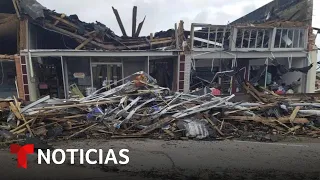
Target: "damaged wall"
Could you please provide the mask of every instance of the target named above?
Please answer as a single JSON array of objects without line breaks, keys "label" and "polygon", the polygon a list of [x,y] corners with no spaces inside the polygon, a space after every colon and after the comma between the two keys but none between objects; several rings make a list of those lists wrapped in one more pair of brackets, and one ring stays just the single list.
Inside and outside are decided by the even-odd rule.
[{"label": "damaged wall", "polygon": [[257,23],[255,24],[263,23],[268,21],[272,21],[276,20],[281,21],[298,21],[305,22],[307,26],[308,25],[311,25],[312,19],[313,0],[275,0],[246,15],[240,18],[233,22],[231,23],[233,24],[246,23]]},{"label": "damaged wall", "polygon": [[142,71],[147,72],[146,64],[147,58],[148,57],[124,57],[123,59],[122,57],[123,63],[123,67],[124,77],[126,77],[130,75],[139,71]]},{"label": "damaged wall", "polygon": [[[305,90],[304,88],[306,83],[304,74],[299,72],[288,72],[282,76],[282,82],[287,84],[285,85],[287,85],[291,84],[296,81],[300,79],[301,85],[298,89],[299,91],[304,92]],[[304,67],[306,66],[305,61],[306,63],[306,59],[304,58],[293,58],[292,61],[291,67],[295,67],[297,68]],[[249,61],[249,67],[252,66],[261,66],[265,64],[266,60],[267,59],[255,59]],[[285,65],[286,68],[289,68],[289,63],[287,58],[277,58],[277,60],[280,64]],[[269,60],[269,65],[273,65],[271,63],[271,60]]]},{"label": "damaged wall", "polygon": [[29,22],[28,26],[29,28],[29,39],[30,49],[74,49],[79,43],[70,37],[64,36],[58,33],[44,29],[43,28],[39,26]]},{"label": "damaged wall", "polygon": [[0,13],[0,54],[13,54],[17,53],[17,33],[19,21],[16,15],[14,14],[6,14]]},{"label": "damaged wall", "polygon": [[306,92],[309,93],[314,93],[316,89],[315,85],[316,79],[317,70],[318,66],[317,67],[318,55],[318,51],[316,46],[314,46],[313,50],[309,52],[309,58],[310,60],[314,65],[310,71],[308,72],[307,79]]}]

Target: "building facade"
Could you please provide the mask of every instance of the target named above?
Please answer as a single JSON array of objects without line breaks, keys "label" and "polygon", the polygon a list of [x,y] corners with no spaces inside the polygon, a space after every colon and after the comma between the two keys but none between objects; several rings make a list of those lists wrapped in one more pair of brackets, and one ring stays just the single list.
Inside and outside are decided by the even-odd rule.
[{"label": "building facade", "polygon": [[[138,27],[133,27],[132,35],[128,36],[123,28],[121,20],[117,11],[114,11],[123,34],[122,36],[118,36],[112,32],[109,28],[99,22],[93,23],[87,23],[80,21],[76,15],[70,15],[60,14],[44,7],[35,0],[19,1],[6,0],[1,2],[4,6],[0,8],[4,15],[7,24],[0,28],[0,36],[8,38],[11,37],[10,41],[12,45],[0,53],[13,55],[4,57],[10,57],[10,63],[11,71],[5,63],[3,67],[4,74],[13,74],[12,81],[8,88],[0,87],[5,92],[0,93],[0,97],[3,98],[14,95],[20,98],[33,101],[43,96],[49,95],[56,98],[69,98],[75,94],[81,96],[85,96],[89,93],[106,86],[117,86],[124,83],[124,78],[139,71],[143,71],[153,76],[161,86],[170,88],[174,91],[184,88],[178,86],[179,75],[178,71],[180,63],[180,54],[184,54],[179,49],[178,32],[183,32],[183,26],[181,23],[174,28],[164,32],[156,33],[146,37],[139,36],[144,20],[140,23]],[[4,29],[9,25],[10,29]]]},{"label": "building facade", "polygon": [[[312,30],[312,16],[313,2],[309,0],[276,0],[227,25],[217,25],[193,23],[191,26],[190,37],[190,50],[186,59],[185,76],[184,91],[187,92],[217,83],[220,84],[222,91],[227,94],[244,92],[241,82],[227,73],[232,74],[231,70],[241,70],[238,75],[244,80],[259,84],[262,86],[268,87],[274,84],[285,84],[290,87],[294,86],[295,93],[307,92],[308,93],[313,93],[315,89],[315,82],[317,63],[317,50],[315,47],[315,37]],[[217,72],[225,72],[224,75],[217,76]],[[281,68],[286,70],[281,71]]]}]

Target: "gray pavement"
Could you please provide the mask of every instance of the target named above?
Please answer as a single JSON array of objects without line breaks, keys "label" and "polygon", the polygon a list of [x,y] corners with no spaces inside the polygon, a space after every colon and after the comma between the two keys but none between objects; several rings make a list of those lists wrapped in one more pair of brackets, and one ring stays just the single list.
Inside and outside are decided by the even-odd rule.
[{"label": "gray pavement", "polygon": [[[107,150],[111,148],[116,151],[120,149],[125,148],[131,150],[128,154],[130,158],[129,164],[120,166],[108,165],[101,166],[97,165],[70,165],[66,164],[62,165],[40,165],[36,164],[36,155],[29,155],[29,165],[28,169],[17,169],[15,155],[11,155],[8,150],[4,150],[0,151],[0,174],[4,177],[8,177],[11,179],[22,177],[36,179],[42,179],[49,176],[53,179],[98,179],[102,178],[119,179],[128,179],[134,175],[136,179],[150,179],[154,178],[163,179],[212,179],[212,177],[230,179],[254,179],[258,176],[263,179],[287,178],[294,179],[320,179],[320,143],[268,143],[237,141],[223,141],[219,142],[199,141],[165,141],[142,139],[144,140],[130,139],[124,139],[120,140],[92,140],[61,142],[54,143],[54,147],[63,149],[78,148],[88,149],[93,148]],[[91,156],[92,161],[98,157]]]}]

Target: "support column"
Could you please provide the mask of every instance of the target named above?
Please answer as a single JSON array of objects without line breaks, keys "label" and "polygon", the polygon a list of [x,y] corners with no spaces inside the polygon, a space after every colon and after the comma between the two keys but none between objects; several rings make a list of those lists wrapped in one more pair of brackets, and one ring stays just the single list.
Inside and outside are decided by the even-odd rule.
[{"label": "support column", "polygon": [[[22,87],[21,88],[21,93],[20,90],[19,88],[19,94],[21,94],[21,98],[26,99],[24,100],[29,101],[30,99],[29,88],[29,84],[27,68],[26,56],[21,56],[20,61],[20,68],[16,65],[17,71],[17,79],[19,79],[19,75],[22,79],[21,82],[20,81]],[[19,73],[20,69],[22,71]],[[18,74],[22,74],[20,75]],[[17,82],[19,83],[19,81]],[[19,86],[19,84],[17,85]]]},{"label": "support column", "polygon": [[[191,65],[191,55],[189,54],[187,55],[181,55],[180,58],[180,68],[184,67],[183,72],[181,68],[179,75],[180,76],[180,80],[179,84],[183,84],[183,90],[186,94],[187,93],[190,91],[190,81]],[[183,76],[183,80],[182,78]]]},{"label": "support column", "polygon": [[[23,81],[23,69],[21,61],[21,57],[17,55],[15,55],[14,58],[16,70],[16,79],[17,83],[18,97],[22,99],[25,99],[24,82]],[[26,69],[25,62],[24,60],[24,71],[26,74]]]},{"label": "support column", "polygon": [[180,92],[184,92],[184,88],[185,72],[185,55],[179,55],[178,58],[178,72],[177,77],[178,75],[177,80],[177,91]]},{"label": "support column", "polygon": [[[312,64],[313,62],[313,66],[310,70],[307,75],[306,82],[306,93],[314,93],[315,89],[316,76],[317,70],[317,56],[318,58],[317,50],[313,50],[309,52],[309,58],[311,62]],[[313,48],[316,49],[316,47]]]},{"label": "support column", "polygon": [[[26,100],[32,101],[36,101],[38,98],[37,87],[36,76],[32,77],[32,73],[34,75],[32,59],[28,61],[28,56],[26,56],[26,62],[27,74],[22,78],[27,78],[28,92],[27,94],[26,92]],[[31,65],[30,63],[31,61]]]}]

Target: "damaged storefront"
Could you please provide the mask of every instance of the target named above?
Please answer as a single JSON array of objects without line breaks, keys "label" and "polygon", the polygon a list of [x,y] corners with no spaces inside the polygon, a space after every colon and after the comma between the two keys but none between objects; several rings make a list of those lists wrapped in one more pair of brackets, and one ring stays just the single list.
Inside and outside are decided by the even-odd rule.
[{"label": "damaged storefront", "polygon": [[[178,80],[178,70],[180,58],[180,48],[183,41],[179,41],[179,32],[183,32],[183,21],[178,25],[176,24],[175,29],[153,33],[148,36],[141,37],[140,33],[144,23],[145,17],[137,27],[137,14],[133,13],[132,33],[130,37],[124,28],[118,11],[113,7],[112,8],[122,33],[122,36],[118,36],[110,29],[100,22],[92,23],[87,23],[80,20],[77,15],[67,15],[58,13],[44,7],[35,0],[17,2],[16,6],[21,7],[17,11],[24,18],[21,18],[19,32],[24,36],[20,43],[20,67],[26,70],[22,73],[23,97],[27,100],[34,101],[39,98],[49,95],[56,98],[61,98],[84,97],[103,87],[111,88],[126,83],[122,78],[139,71],[143,71],[152,74],[159,84],[172,90],[180,90]],[[133,12],[138,11],[135,5]]]},{"label": "damaged storefront", "polygon": [[[33,74],[31,73],[27,76],[30,78],[29,89],[34,89],[30,94],[30,96],[35,99],[48,95],[52,97],[61,98],[82,97],[87,96],[99,89],[105,87],[112,88],[125,83],[124,77],[126,77],[138,71],[150,72],[157,81],[165,87],[172,89],[177,87],[176,80],[177,77],[173,67],[177,66],[178,56],[176,52],[169,51],[149,52],[145,51],[121,52],[83,51],[81,53],[77,51],[37,51],[35,50],[30,52],[32,59],[32,66]],[[25,52],[22,52],[22,58],[27,57],[28,56],[23,56]]]},{"label": "damaged storefront", "polygon": [[[311,21],[304,21],[309,18],[312,19],[312,2],[303,0],[298,1],[274,1],[233,22],[228,25],[217,25],[193,23],[191,27],[190,35],[191,47],[190,53],[187,59],[191,65],[187,71],[186,77],[190,77],[190,82],[185,82],[184,92],[193,92],[205,89],[210,92],[213,89],[219,89],[221,94],[242,93],[248,91],[243,88],[243,83],[247,81],[254,85],[258,85],[279,94],[292,93],[313,93],[315,89],[314,83],[317,64],[317,52],[314,48],[315,37],[311,25]],[[300,9],[297,14],[296,9]]]}]

